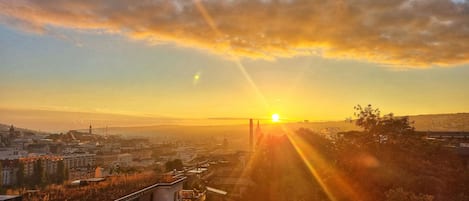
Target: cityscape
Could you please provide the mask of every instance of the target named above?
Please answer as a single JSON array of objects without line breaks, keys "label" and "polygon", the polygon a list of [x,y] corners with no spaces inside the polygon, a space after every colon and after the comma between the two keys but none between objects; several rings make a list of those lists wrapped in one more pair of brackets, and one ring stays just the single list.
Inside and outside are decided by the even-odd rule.
[{"label": "cityscape", "polygon": [[110,0],[95,1],[88,0],[0,0],[0,201],[469,201],[469,27],[469,0],[148,0],[142,1]]},{"label": "cityscape", "polygon": [[[114,200],[118,201],[137,200],[175,200],[179,201],[194,200],[282,200],[281,196],[296,197],[302,199],[309,197],[292,192],[268,192],[277,188],[268,183],[269,177],[274,176],[281,178],[282,186],[305,182],[283,180],[291,174],[302,174],[304,170],[299,170],[295,173],[286,173],[276,168],[289,168],[284,165],[296,157],[290,156],[285,159],[283,155],[293,151],[288,145],[299,146],[296,138],[311,138],[314,149],[330,149],[338,154],[343,154],[347,160],[341,161],[348,168],[378,169],[379,163],[376,157],[367,153],[349,154],[341,151],[357,150],[353,146],[363,146],[364,140],[360,135],[363,131],[343,131],[341,127],[317,127],[313,123],[303,122],[280,124],[275,114],[265,126],[258,120],[250,119],[245,122],[243,136],[220,137],[215,134],[211,136],[199,136],[195,140],[182,137],[164,137],[156,139],[148,136],[140,136],[126,137],[122,135],[109,133],[109,128],[95,129],[90,125],[88,129],[72,130],[65,133],[42,133],[3,124],[1,132],[1,170],[2,192],[9,194],[0,196],[3,200]],[[438,165],[442,162],[451,162],[454,170],[463,173],[469,168],[469,131],[423,131],[410,127],[406,128],[400,127],[400,132],[410,132],[404,135],[382,134],[372,139],[371,143],[384,149],[392,149],[401,144],[425,147],[417,149],[413,147],[406,151],[421,151],[433,157],[451,157],[441,161],[432,161]],[[449,188],[459,187],[462,191],[457,195],[464,201],[468,176],[460,178],[460,183]],[[331,165],[317,159],[308,159],[320,168],[332,169]],[[359,125],[359,119],[335,123],[342,126]],[[469,118],[469,114],[459,114],[460,124],[465,126]],[[329,196],[324,192],[310,193],[320,200]],[[412,195],[420,199],[432,200],[434,195]],[[427,182],[440,182],[445,185],[436,174]],[[436,119],[435,114],[424,117],[420,116],[418,121],[423,122],[425,118]],[[430,189],[443,188],[437,184],[432,183]],[[408,120],[408,117],[398,117],[394,121]],[[423,160],[422,156],[411,156],[415,159]],[[359,196],[346,192],[344,196]],[[310,149],[313,158],[318,154]],[[233,143],[241,139],[241,146]],[[94,134],[94,130],[106,131]],[[302,158],[304,153],[298,152]],[[395,191],[403,191],[400,187]],[[291,140],[286,146],[285,141]],[[439,194],[443,197],[449,195]],[[327,148],[321,146],[332,146]],[[320,174],[331,174],[324,172]]]}]

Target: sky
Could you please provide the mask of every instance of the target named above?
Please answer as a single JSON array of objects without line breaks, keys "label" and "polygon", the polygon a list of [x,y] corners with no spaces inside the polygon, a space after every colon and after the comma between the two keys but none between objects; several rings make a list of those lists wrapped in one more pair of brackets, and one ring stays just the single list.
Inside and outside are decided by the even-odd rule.
[{"label": "sky", "polygon": [[[151,124],[164,119],[208,119],[267,118],[276,112],[285,121],[308,120],[312,121],[343,120],[353,115],[353,106],[371,104],[388,113],[403,115],[469,112],[469,1],[419,0],[366,0],[344,1],[257,0],[243,1],[225,0],[167,1],[159,0],[137,1],[111,0],[97,1],[50,1],[6,0],[0,3],[0,122],[45,130],[70,127],[81,127],[97,119],[122,125]],[[79,121],[72,119],[81,113]]]}]

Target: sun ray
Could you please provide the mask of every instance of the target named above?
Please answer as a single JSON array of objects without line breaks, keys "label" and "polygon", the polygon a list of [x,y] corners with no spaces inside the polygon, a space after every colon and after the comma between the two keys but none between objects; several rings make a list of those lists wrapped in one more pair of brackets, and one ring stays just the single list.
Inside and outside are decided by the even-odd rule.
[{"label": "sun ray", "polygon": [[[337,200],[330,188],[324,181],[321,175],[320,175],[315,167],[308,158],[315,158],[315,164],[323,168],[327,167],[326,163],[314,149],[307,145],[303,142],[292,135],[292,132],[287,129],[282,125],[282,129],[286,131],[288,139],[292,144],[295,150],[299,155],[304,163],[307,167],[310,172],[320,185],[330,200],[334,201]],[[268,113],[270,109],[269,105],[264,97],[241,62],[239,58],[235,55],[231,54],[227,50],[227,54],[229,54],[240,71],[256,94],[260,99]],[[198,10],[206,22],[210,27],[216,34],[216,35],[221,36],[222,32],[218,29],[213,19],[199,0],[193,0]],[[347,183],[337,176],[334,176],[334,181],[339,185],[337,186],[341,188],[354,200],[362,200],[350,187]],[[251,152],[249,156],[246,166],[241,175],[241,177],[246,176],[252,166],[253,162],[258,159],[260,152]],[[310,157],[306,156],[310,154]]]},{"label": "sun ray", "polygon": [[[294,139],[291,134],[293,132],[287,132],[288,139],[293,144],[294,148],[301,158],[315,179],[317,180],[321,187],[326,193],[330,200],[335,201],[336,199],[332,193],[330,189],[324,182],[318,172],[307,158],[306,154],[302,145],[299,144],[299,141]],[[268,112],[270,111],[269,105],[264,97],[239,59],[236,55],[230,54],[228,50],[227,53],[232,57],[234,62],[240,71],[261,101],[262,101],[263,105]],[[199,0],[194,0],[196,7],[206,22],[215,33],[216,35],[221,36],[222,34],[220,30],[217,27],[213,19]],[[247,162],[246,167],[242,172],[241,177],[246,176],[252,166],[253,162],[259,157],[259,152],[254,152],[249,154],[250,155]],[[317,157],[318,159],[318,154],[313,154]],[[281,127],[285,130],[283,126]]]},{"label": "sun ray", "polygon": [[[316,150],[288,128],[282,124],[282,130],[285,132],[288,139],[310,172],[319,184],[326,194],[330,200],[334,201],[337,200],[337,192],[333,191],[340,188],[341,194],[345,195],[351,199],[349,200],[366,200],[365,192],[352,188],[349,181],[347,181],[347,178],[337,170],[328,162]],[[328,183],[325,182],[325,175],[321,175],[318,170],[326,170],[332,173],[327,177]]]},{"label": "sun ray", "polygon": [[[335,201],[337,200],[332,193],[328,187],[324,182],[321,176],[320,176],[315,168],[307,158],[304,149],[300,148],[299,142],[298,141],[294,139],[294,137],[291,132],[286,131],[287,135],[287,137],[302,160],[303,162],[306,166],[315,179],[319,184],[326,194],[331,201]],[[282,129],[286,130],[283,125]]]},{"label": "sun ray", "polygon": [[[252,79],[248,72],[247,72],[245,67],[242,63],[240,59],[236,54],[230,53],[230,51],[226,50],[226,54],[228,54],[242,74],[248,83],[251,87],[258,98],[259,98],[267,112],[270,112],[270,106],[263,95],[260,91],[255,83]],[[194,0],[194,4],[195,4],[197,9],[204,19],[205,21],[215,33],[218,37],[223,35],[221,31],[217,28],[216,24],[211,16],[207,11],[203,5],[200,0]],[[230,46],[228,43],[228,47]]]},{"label": "sun ray", "polygon": [[[242,63],[240,59],[237,55],[231,53],[227,48],[226,52],[230,57],[240,71],[243,76],[253,90],[255,94],[260,100],[265,110],[270,113],[270,108],[265,98],[262,94]],[[194,4],[195,4],[197,9],[204,19],[205,21],[215,33],[218,36],[222,36],[222,32],[218,29],[213,19],[199,0],[194,0]],[[256,161],[260,156],[260,152],[253,152],[249,153],[245,167],[242,171],[240,179],[247,176],[253,166],[254,161]]]}]

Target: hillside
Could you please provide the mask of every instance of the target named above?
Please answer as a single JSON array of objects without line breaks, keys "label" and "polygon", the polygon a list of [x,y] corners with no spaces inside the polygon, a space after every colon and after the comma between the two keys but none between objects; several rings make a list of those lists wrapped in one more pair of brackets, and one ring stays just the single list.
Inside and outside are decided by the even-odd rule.
[{"label": "hillside", "polygon": [[[47,135],[51,133],[40,131],[24,128],[19,128],[14,126],[14,129],[17,131],[33,133],[43,135]],[[12,125],[0,124],[0,133],[1,131],[5,132],[9,131],[9,130],[11,126]]]},{"label": "hillside", "polygon": [[[216,136],[221,137],[225,136],[230,137],[246,137],[248,130],[248,119],[244,121],[240,120],[237,124],[220,125],[220,122],[215,122],[219,125],[183,125],[184,123],[177,125],[132,126],[114,127],[108,127],[107,133],[112,134],[118,134],[136,136],[167,137],[182,137],[186,138],[197,137],[205,137]],[[415,122],[414,126],[416,130],[423,131],[431,130],[436,131],[469,131],[469,113],[458,113],[454,114],[435,114],[410,116],[410,120]],[[320,132],[327,128],[332,131],[337,131],[360,130],[352,123],[342,121],[289,123],[279,124],[273,124],[268,120],[261,120],[260,125],[265,134],[272,133],[281,133],[282,127],[294,130],[301,128],[308,128],[314,131]],[[106,128],[96,128],[92,131],[97,134],[105,134]],[[7,131],[10,125],[0,124],[0,130]],[[18,128],[20,130],[28,131],[38,133],[45,133],[40,131]],[[123,121],[122,125],[126,125],[127,124]],[[60,128],[65,131],[67,128]],[[145,123],[151,123],[146,120]],[[83,130],[87,130],[86,126]],[[205,121],[210,122],[210,120]]]},{"label": "hillside", "polygon": [[415,125],[416,130],[427,131],[425,130],[440,131],[469,131],[469,113],[458,113],[454,114],[440,114],[422,115],[410,116],[410,120],[415,122],[414,127]]},{"label": "hillside", "polygon": [[[231,125],[201,126],[166,125],[162,126],[123,127],[116,127],[108,128],[108,133],[129,135],[152,136],[171,136],[190,137],[213,136],[247,136],[248,129],[248,123],[247,119],[245,124]],[[409,116],[410,120],[415,122],[414,125],[417,131],[423,131],[431,130],[436,131],[469,131],[469,113],[458,113],[456,114],[439,114],[423,115]],[[332,131],[337,131],[360,130],[353,123],[342,121],[320,122],[296,123],[274,124],[268,121],[261,122],[261,127],[264,133],[281,133],[282,127],[296,130],[299,128],[307,128],[319,132],[328,129]],[[104,129],[95,129],[97,133],[104,133]]]}]

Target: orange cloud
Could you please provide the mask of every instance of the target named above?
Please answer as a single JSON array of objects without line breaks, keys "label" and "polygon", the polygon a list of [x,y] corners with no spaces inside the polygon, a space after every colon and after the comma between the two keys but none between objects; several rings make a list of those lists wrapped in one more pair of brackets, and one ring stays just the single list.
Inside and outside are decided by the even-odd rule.
[{"label": "orange cloud", "polygon": [[56,27],[72,29],[95,30],[122,34],[130,38],[147,41],[151,43],[174,43],[180,45],[205,49],[223,55],[234,55],[242,57],[271,59],[279,57],[314,54],[334,58],[349,58],[391,65],[422,67],[434,65],[444,66],[469,63],[469,1],[433,0],[355,0],[347,1],[337,0],[325,1],[303,0],[208,0],[196,1],[176,0],[172,1],[158,0],[133,1],[129,0],[77,1],[50,0],[50,1],[9,0],[0,2],[0,20],[5,24],[18,27],[31,32],[47,34],[47,30]]}]

